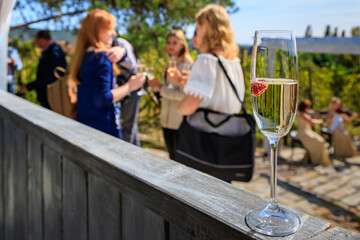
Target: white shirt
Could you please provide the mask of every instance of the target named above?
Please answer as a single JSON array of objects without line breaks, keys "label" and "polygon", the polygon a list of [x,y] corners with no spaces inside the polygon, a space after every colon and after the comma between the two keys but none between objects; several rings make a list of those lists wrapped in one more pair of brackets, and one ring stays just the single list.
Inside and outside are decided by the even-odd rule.
[{"label": "white shirt", "polygon": [[[199,107],[201,108],[205,108],[229,114],[238,113],[241,109],[241,105],[230,85],[226,77],[215,56],[208,54],[199,54],[193,66],[186,85],[184,89],[184,93],[203,99]],[[244,78],[239,58],[232,60],[223,59],[219,58],[224,66],[242,101],[244,100],[245,93]]]}]

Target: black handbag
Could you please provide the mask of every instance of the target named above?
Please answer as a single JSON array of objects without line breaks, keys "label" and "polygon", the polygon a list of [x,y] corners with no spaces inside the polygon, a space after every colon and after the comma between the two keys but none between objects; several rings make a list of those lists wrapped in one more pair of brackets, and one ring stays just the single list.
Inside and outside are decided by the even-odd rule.
[{"label": "black handbag", "polygon": [[[176,161],[226,181],[243,181],[247,182],[251,180],[254,168],[255,138],[255,122],[253,117],[247,111],[225,69],[217,55],[213,53],[214,56],[218,58],[218,62],[225,74],[229,82],[231,87],[242,106],[243,114],[227,114],[207,109],[200,108],[191,116],[185,117],[179,129],[179,136],[175,158]],[[240,126],[244,131],[240,135],[234,136],[226,136],[216,133],[201,130],[189,124],[188,119],[195,116],[204,119],[208,129],[217,129],[230,124],[230,128],[236,128]],[[214,117],[221,120],[214,121]]]}]

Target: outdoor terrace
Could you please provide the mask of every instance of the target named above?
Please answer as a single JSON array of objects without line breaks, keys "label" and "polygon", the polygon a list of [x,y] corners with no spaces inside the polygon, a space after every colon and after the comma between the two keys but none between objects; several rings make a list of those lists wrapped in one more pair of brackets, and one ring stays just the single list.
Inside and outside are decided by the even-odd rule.
[{"label": "outdoor terrace", "polygon": [[[171,239],[271,239],[249,229],[243,219],[250,209],[267,202],[266,199],[167,159],[162,158],[147,151],[105,134],[0,90],[0,239]],[[302,228],[287,239],[360,239],[359,235],[295,210],[304,222]]]}]

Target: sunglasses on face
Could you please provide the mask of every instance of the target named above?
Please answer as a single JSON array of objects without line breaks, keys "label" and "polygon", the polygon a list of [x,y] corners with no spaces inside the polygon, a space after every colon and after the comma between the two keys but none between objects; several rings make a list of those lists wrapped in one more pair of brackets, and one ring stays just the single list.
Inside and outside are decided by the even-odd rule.
[{"label": "sunglasses on face", "polygon": [[195,38],[197,35],[197,31],[195,29],[194,34]]}]

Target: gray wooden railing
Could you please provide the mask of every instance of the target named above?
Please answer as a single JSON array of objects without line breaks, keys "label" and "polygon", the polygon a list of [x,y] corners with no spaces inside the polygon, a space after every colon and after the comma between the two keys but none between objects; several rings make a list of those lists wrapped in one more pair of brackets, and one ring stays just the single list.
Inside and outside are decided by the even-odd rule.
[{"label": "gray wooden railing", "polygon": [[[63,239],[85,240],[90,239],[155,239],[271,239],[253,232],[245,225],[244,218],[248,210],[265,203],[267,200],[167,159],[162,158],[139,148],[66,118],[0,90],[0,238],[5,240],[20,239],[50,240]],[[288,239],[360,239],[359,235],[304,214],[298,212],[304,223],[303,227]]]}]

